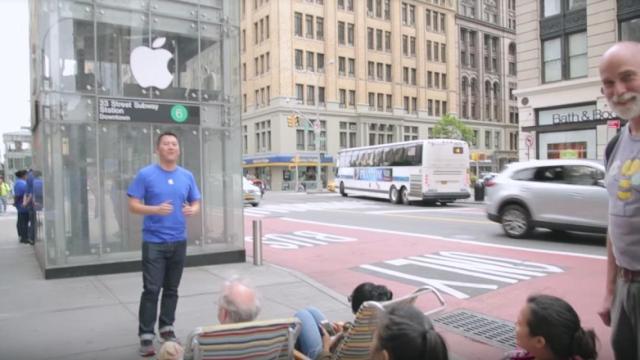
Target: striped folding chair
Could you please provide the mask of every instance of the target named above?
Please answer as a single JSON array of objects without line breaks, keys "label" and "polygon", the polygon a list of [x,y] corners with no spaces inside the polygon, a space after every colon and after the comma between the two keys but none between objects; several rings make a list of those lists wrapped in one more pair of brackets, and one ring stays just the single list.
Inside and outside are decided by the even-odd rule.
[{"label": "striped folding chair", "polygon": [[264,321],[256,321],[233,324],[217,325],[196,328],[188,337],[186,345],[185,359],[204,360],[276,360],[293,359],[293,351],[295,343],[300,331],[300,323],[297,317]]},{"label": "striped folding chair", "polygon": [[345,335],[341,343],[337,345],[336,350],[333,354],[332,360],[366,360],[370,359],[370,351],[374,341],[374,335],[377,328],[380,315],[389,308],[394,305],[402,303],[410,304],[414,304],[419,296],[431,293],[435,296],[438,304],[434,309],[424,312],[425,316],[435,313],[444,309],[446,305],[445,301],[436,289],[428,286],[424,286],[417,289],[412,293],[406,296],[396,299],[384,302],[366,301],[360,308],[356,314],[353,325]]}]

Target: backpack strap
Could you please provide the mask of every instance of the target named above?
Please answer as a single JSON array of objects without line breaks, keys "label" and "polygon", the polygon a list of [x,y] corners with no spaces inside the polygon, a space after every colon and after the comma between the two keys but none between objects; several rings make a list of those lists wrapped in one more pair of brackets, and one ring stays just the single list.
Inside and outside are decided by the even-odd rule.
[{"label": "backpack strap", "polygon": [[612,154],[619,140],[620,136],[620,132],[619,132],[612,138],[611,138],[607,145],[605,149],[605,168],[609,169],[608,168],[608,164]]}]

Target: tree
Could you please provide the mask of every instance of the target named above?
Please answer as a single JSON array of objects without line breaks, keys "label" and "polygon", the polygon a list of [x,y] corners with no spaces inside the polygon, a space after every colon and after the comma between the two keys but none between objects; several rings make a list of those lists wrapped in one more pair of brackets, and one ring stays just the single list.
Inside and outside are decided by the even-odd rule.
[{"label": "tree", "polygon": [[433,129],[433,134],[434,138],[444,138],[464,140],[471,145],[474,141],[474,133],[472,129],[466,125],[454,115],[448,114],[442,117],[436,124]]}]

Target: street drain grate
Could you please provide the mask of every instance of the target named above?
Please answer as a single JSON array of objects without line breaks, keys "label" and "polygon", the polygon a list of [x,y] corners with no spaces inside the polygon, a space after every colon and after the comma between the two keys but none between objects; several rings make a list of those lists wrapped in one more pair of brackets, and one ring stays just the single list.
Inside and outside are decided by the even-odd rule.
[{"label": "street drain grate", "polygon": [[448,330],[476,340],[508,350],[512,350],[516,347],[515,336],[515,328],[513,323],[466,310],[456,310],[433,319],[434,322]]}]

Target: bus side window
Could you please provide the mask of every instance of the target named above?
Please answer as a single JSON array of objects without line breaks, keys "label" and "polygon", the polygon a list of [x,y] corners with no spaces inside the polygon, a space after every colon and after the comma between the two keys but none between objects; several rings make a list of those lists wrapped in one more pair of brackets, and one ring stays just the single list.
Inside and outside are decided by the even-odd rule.
[{"label": "bus side window", "polygon": [[391,166],[391,165],[393,161],[393,149],[391,148],[384,148],[383,151],[383,157],[382,166]]},{"label": "bus side window", "polygon": [[404,159],[405,157],[404,152],[404,148],[402,147],[398,147],[393,149],[393,159],[392,166],[403,166],[404,164]]},{"label": "bus side window", "polygon": [[418,144],[417,146],[416,144],[416,155],[414,161],[414,166],[422,166],[422,162],[423,146],[422,144]]},{"label": "bus side window", "polygon": [[373,166],[378,167],[382,165],[383,161],[383,149],[377,149],[376,151],[375,149],[374,157]]}]

